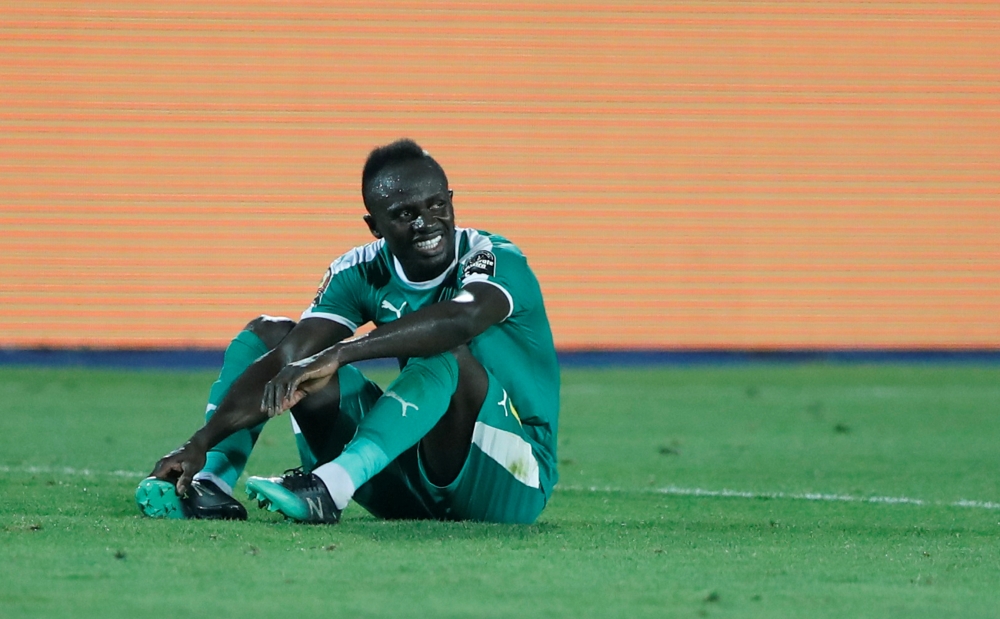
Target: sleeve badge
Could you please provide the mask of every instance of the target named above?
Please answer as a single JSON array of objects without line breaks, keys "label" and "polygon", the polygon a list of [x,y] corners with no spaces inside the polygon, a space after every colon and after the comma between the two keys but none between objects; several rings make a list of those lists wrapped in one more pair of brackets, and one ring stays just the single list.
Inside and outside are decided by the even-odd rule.
[{"label": "sleeve badge", "polygon": [[328,286],[332,278],[332,265],[326,272],[318,288],[313,301],[313,306],[319,305],[320,301]]},{"label": "sleeve badge", "polygon": [[481,274],[490,277],[495,277],[496,257],[492,252],[483,250],[476,253],[466,262],[462,272],[462,279]]}]

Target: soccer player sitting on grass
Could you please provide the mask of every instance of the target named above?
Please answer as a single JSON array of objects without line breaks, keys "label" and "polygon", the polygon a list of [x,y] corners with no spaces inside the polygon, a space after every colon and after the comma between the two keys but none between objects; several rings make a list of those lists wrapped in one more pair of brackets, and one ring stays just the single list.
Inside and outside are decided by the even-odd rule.
[{"label": "soccer player sitting on grass", "polygon": [[[251,321],[229,346],[219,378],[210,394],[206,423],[183,446],[163,457],[135,492],[141,512],[152,517],[246,519],[246,510],[231,494],[265,420],[290,408],[303,467],[276,478],[249,477],[246,491],[263,505],[301,522],[334,523],[352,498],[377,517],[454,519],[520,523],[533,522],[546,504],[557,478],[555,453],[559,398],[559,369],[539,284],[520,250],[503,237],[468,228],[456,228],[448,180],[441,166],[413,141],[401,140],[372,151],[363,169],[362,193],[367,212],[364,219],[376,241],[351,250],[332,263],[313,302],[298,321],[261,317]],[[384,392],[351,364],[358,360],[398,357],[402,371]],[[376,329],[349,340],[359,326],[371,321]]]}]

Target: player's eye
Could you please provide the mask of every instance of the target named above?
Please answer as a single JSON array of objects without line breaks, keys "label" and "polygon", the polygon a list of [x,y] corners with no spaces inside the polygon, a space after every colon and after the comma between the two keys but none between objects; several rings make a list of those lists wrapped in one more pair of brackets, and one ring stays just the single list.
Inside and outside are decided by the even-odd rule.
[{"label": "player's eye", "polygon": [[439,199],[433,203],[432,208],[437,209],[441,209],[445,207],[446,203],[443,199]]}]

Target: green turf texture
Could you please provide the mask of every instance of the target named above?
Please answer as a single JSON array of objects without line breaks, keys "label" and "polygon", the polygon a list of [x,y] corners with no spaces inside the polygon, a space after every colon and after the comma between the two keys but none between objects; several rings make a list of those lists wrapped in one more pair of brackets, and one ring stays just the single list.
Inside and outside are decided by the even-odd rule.
[{"label": "green turf texture", "polygon": [[[754,365],[733,367],[565,371],[560,442],[561,484],[537,525],[527,526],[432,522],[381,522],[351,505],[339,526],[299,526],[251,506],[249,523],[142,519],[132,499],[137,482],[159,456],[180,444],[199,424],[213,373],[0,368],[0,616],[5,617],[458,617],[997,617],[1000,604],[1000,367]],[[297,463],[287,420],[285,416],[268,425],[249,465],[249,474],[274,474]],[[691,496],[676,493],[700,490],[749,492],[746,496]],[[806,500],[802,493],[847,494],[855,500]],[[921,504],[864,501],[872,496],[921,500]]]}]

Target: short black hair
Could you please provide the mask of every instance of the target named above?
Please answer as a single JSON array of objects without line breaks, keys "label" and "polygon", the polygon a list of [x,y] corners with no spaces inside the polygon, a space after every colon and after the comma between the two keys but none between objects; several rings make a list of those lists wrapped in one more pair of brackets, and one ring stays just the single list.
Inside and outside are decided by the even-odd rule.
[{"label": "short black hair", "polygon": [[362,181],[362,194],[364,195],[371,181],[384,169],[388,166],[412,161],[424,160],[440,173],[447,184],[447,176],[436,160],[412,139],[403,138],[386,145],[375,148],[370,153],[363,168]]}]

